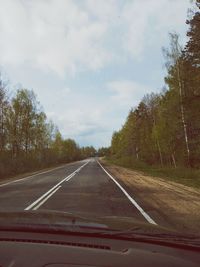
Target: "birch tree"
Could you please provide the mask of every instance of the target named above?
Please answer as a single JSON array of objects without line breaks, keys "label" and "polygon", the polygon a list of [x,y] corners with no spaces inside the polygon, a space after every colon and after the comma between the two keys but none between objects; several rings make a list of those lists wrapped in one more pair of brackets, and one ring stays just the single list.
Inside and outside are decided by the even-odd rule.
[{"label": "birch tree", "polygon": [[179,43],[179,38],[178,34],[174,33],[170,33],[170,48],[168,49],[163,49],[163,53],[167,61],[166,64],[169,73],[173,73],[173,77],[176,81],[177,87],[179,93],[179,97],[180,113],[182,122],[183,132],[185,143],[187,158],[188,165],[190,165],[191,161],[190,160],[190,151],[188,133],[186,118],[185,113],[185,108],[183,103],[184,85],[184,74],[185,76],[183,64],[182,49]]}]

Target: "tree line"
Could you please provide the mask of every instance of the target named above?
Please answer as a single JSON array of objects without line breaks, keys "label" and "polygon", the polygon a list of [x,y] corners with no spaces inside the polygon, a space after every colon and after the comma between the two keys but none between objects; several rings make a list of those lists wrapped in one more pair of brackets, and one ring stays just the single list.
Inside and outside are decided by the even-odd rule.
[{"label": "tree line", "polygon": [[19,88],[11,99],[9,96],[11,92],[8,88],[7,84],[0,75],[0,177],[4,177],[15,174],[30,171],[60,163],[65,163],[90,157],[95,156],[96,150],[92,147],[84,147],[80,148],[78,144],[72,139],[64,139],[55,124],[50,120],[48,120],[46,115],[37,99],[35,93],[31,90]]},{"label": "tree line", "polygon": [[162,49],[166,63],[167,74],[165,78],[165,86],[159,94],[154,93],[146,95],[135,109],[131,109],[125,123],[121,129],[113,134],[110,151],[112,158],[119,159],[125,158],[132,164],[138,161],[144,162],[151,165],[172,166],[176,168],[178,166],[184,166],[196,168],[200,167],[200,0],[197,0],[194,9],[190,10],[190,14],[186,23],[188,24],[187,41],[185,46],[181,47],[179,43],[179,37],[177,33],[170,33],[170,43],[169,48]]}]

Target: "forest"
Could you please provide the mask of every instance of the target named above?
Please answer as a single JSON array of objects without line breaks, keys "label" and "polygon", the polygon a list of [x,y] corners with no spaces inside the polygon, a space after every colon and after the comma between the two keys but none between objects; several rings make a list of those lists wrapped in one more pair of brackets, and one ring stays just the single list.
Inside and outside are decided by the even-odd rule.
[{"label": "forest", "polygon": [[200,168],[200,0],[196,0],[195,7],[190,10],[188,14],[188,18],[186,22],[188,26],[187,37],[187,41],[184,47],[180,46],[178,33],[169,33],[169,48],[163,48],[163,54],[165,59],[166,75],[164,78],[164,85],[160,92],[145,95],[136,108],[131,109],[123,126],[120,130],[113,133],[111,144],[111,148],[100,148],[98,152],[92,147],[80,147],[73,139],[64,139],[59,131],[58,127],[50,120],[49,121],[33,90],[19,88],[13,92],[9,87],[7,83],[0,74],[0,178],[14,175],[20,173],[26,172],[90,157],[97,155],[102,156],[109,156],[110,159],[128,163],[130,165],[141,162],[151,166],[156,166],[177,168],[183,166],[191,169]]},{"label": "forest", "polygon": [[140,161],[150,166],[172,167],[175,168],[182,166],[189,168],[200,168],[200,1],[197,0],[195,6],[188,13],[188,18],[186,22],[188,26],[186,46],[182,47],[179,42],[179,37],[177,33],[169,33],[170,44],[168,48],[163,48],[163,54],[165,59],[166,75],[164,79],[165,84],[160,93],[157,94],[153,93],[144,96],[142,100],[135,109],[131,109],[123,126],[119,131],[113,133],[110,151],[110,157],[115,160],[128,163],[130,165]]},{"label": "forest", "polygon": [[[78,160],[94,156],[96,150],[92,147],[84,147],[80,148],[78,144],[72,139],[64,139],[56,126],[52,121],[48,120],[46,115],[37,99],[36,95],[32,90],[28,90],[20,87],[16,92],[12,92],[8,87],[8,83],[3,79],[1,74],[0,79],[0,178],[4,178],[10,176],[20,173],[36,170],[47,167]],[[12,94],[12,98],[8,97]]]}]

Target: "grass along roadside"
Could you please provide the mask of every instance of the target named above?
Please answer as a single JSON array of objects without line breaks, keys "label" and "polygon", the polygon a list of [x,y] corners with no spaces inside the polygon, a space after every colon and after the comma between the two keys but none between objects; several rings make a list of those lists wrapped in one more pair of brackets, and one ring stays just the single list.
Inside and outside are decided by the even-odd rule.
[{"label": "grass along roadside", "polygon": [[182,168],[184,167],[171,168],[156,166],[150,166],[146,164],[141,162],[137,162],[133,161],[129,158],[111,159],[113,158],[105,158],[104,161],[105,162],[127,168],[133,170],[141,172],[144,175],[149,175],[156,178],[157,177],[161,178],[178,183],[191,187],[198,188],[200,189],[200,170],[196,169]]}]

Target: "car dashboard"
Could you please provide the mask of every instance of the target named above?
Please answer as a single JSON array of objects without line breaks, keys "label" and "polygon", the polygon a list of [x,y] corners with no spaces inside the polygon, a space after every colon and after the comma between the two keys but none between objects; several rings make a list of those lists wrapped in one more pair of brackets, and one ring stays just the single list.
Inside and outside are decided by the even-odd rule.
[{"label": "car dashboard", "polygon": [[45,266],[54,267],[99,266],[135,266],[139,267],[142,266],[167,267],[171,266],[176,267],[199,267],[200,258],[198,251],[189,250],[137,241],[112,238],[99,237],[82,235],[67,234],[36,233],[13,231],[0,231],[0,267],[28,267],[41,267]]}]

